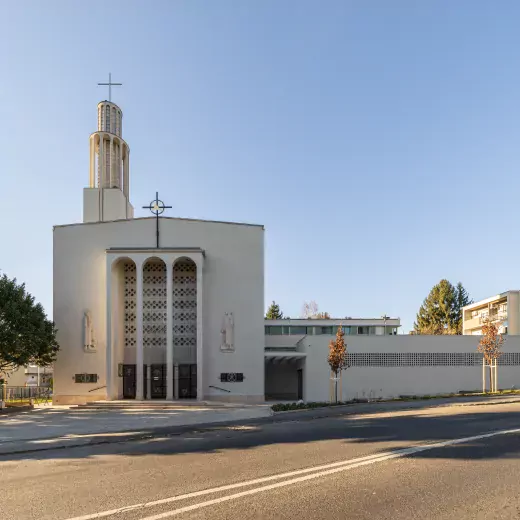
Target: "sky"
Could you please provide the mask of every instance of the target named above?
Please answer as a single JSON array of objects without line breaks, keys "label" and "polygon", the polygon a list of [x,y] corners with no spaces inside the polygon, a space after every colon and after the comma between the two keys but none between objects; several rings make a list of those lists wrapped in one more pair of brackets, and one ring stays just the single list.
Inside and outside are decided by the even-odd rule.
[{"label": "sky", "polygon": [[475,300],[520,287],[520,246],[516,230],[520,189],[520,1],[443,0],[313,0],[57,1],[0,1],[0,226],[0,271],[21,280],[52,317],[52,225],[82,221],[82,190],[89,182],[89,134],[96,130],[97,102],[107,98],[107,91],[96,84],[111,78],[125,85],[113,89],[112,98],[124,111],[123,134],[131,149],[130,186],[137,217],[158,191],[170,206],[169,216],[256,223],[265,225],[265,306],[275,299],[287,316],[298,317],[304,301],[314,300],[334,317],[401,317],[404,333],[410,330],[421,302],[438,280],[461,281]]}]

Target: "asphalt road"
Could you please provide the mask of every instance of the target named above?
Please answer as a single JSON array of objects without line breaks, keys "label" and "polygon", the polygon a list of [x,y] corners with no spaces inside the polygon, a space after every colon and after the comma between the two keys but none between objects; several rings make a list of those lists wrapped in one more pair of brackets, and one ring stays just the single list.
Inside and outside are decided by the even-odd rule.
[{"label": "asphalt road", "polygon": [[110,520],[158,520],[163,518],[228,519],[457,519],[520,519],[520,404],[497,405],[427,409],[385,413],[372,413],[248,426],[230,427],[164,438],[0,457],[0,518],[8,520],[32,519],[73,520],[103,518]]}]

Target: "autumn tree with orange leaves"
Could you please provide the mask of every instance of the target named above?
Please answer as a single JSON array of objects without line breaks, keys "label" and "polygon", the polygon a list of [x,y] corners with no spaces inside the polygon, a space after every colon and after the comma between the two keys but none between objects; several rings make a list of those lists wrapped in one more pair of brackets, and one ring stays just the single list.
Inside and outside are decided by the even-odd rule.
[{"label": "autumn tree with orange leaves", "polygon": [[344,335],[343,326],[339,325],[336,335],[336,339],[330,341],[329,346],[328,363],[330,367],[331,371],[334,375],[335,389],[335,402],[338,403],[338,380],[342,370],[348,368],[348,362],[346,345],[344,339]]},{"label": "autumn tree with orange leaves", "polygon": [[[499,332],[498,325],[488,319],[483,323],[482,330],[482,335],[478,347],[478,352],[482,353],[486,364],[489,368],[489,385],[490,391],[498,391],[496,364],[498,359],[503,353],[501,350],[504,340],[503,336]],[[485,374],[483,374],[483,392],[486,392]],[[495,372],[493,374],[493,368],[495,368]]]}]

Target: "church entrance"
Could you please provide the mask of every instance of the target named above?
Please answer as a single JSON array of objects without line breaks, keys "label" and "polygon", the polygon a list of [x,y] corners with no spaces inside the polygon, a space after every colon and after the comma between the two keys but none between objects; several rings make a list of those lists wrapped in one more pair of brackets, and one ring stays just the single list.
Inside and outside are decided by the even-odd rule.
[{"label": "church entrance", "polygon": [[166,364],[151,364],[151,399],[165,399],[167,394],[167,390],[166,375],[167,369]]},{"label": "church entrance", "polygon": [[179,398],[191,398],[195,399],[197,396],[197,364],[179,364]]},{"label": "church entrance", "polygon": [[[129,259],[123,260],[119,274],[119,283],[123,285],[122,311],[120,315],[123,321],[124,329],[122,394],[125,399],[134,399],[138,396],[144,399],[197,399],[197,393],[197,266],[192,259],[184,257],[176,259],[170,267],[172,276],[168,282],[167,266],[161,258],[149,257],[142,266],[140,274],[135,263]],[[136,368],[136,360],[143,363],[143,390],[136,389],[139,379]],[[141,313],[141,339],[138,345],[138,324],[139,313]],[[141,275],[142,282],[142,293],[138,295],[138,279]],[[167,292],[170,283],[171,293]]]},{"label": "church entrance", "polygon": [[[136,399],[136,391],[137,373],[135,364],[123,364],[123,399]],[[143,367],[143,374],[145,375],[143,383],[143,395],[146,400],[147,396],[146,366],[146,364]]]},{"label": "church entrance", "polygon": [[136,395],[136,365],[123,365],[123,399],[135,399]]}]

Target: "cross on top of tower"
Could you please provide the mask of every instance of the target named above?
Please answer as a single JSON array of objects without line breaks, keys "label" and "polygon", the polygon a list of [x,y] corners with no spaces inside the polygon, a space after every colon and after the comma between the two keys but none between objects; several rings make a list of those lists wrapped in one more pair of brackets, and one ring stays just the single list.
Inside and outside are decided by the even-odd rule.
[{"label": "cross on top of tower", "polygon": [[108,83],[98,83],[98,86],[108,86],[109,88],[109,99],[108,99],[111,103],[111,87],[114,86],[122,86],[122,83],[112,83],[111,80],[111,73],[109,73],[109,79]]}]

